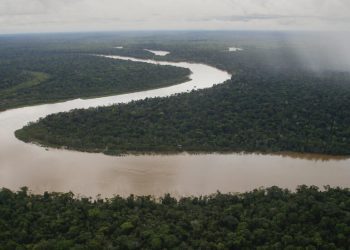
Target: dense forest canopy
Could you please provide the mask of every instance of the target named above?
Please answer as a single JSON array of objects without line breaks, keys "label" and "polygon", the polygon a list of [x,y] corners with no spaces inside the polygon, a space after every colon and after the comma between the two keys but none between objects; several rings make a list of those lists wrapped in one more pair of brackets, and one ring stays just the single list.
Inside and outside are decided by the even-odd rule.
[{"label": "dense forest canopy", "polygon": [[[73,58],[84,58],[85,63],[89,61],[85,58],[87,53],[115,54],[143,58],[153,58],[157,60],[192,61],[206,63],[228,71],[234,74],[232,80],[214,88],[165,98],[160,98],[103,108],[92,109],[85,111],[81,110],[50,116],[17,132],[17,137],[25,141],[34,141],[46,145],[58,147],[64,146],[73,149],[111,154],[155,152],[212,151],[280,152],[285,151],[349,155],[350,151],[349,111],[350,103],[350,72],[336,70],[322,61],[319,62],[318,70],[314,70],[315,60],[303,61],[296,52],[295,46],[288,45],[285,35],[277,33],[225,33],[165,34],[146,34],[136,37],[131,34],[124,34],[119,36],[106,35],[101,39],[94,37],[72,39],[69,35],[64,43],[48,42],[43,51],[50,51],[56,49],[59,57],[64,53]],[[171,51],[166,57],[155,56],[143,48]],[[38,40],[35,36],[29,46],[36,51]],[[230,46],[242,47],[244,51],[228,52]],[[18,76],[22,78],[36,73],[40,68],[35,68],[30,72]],[[98,79],[91,82],[90,87],[96,89],[94,82],[99,81],[94,70],[91,79]],[[311,50],[309,57],[317,59],[316,52]],[[123,49],[115,49],[114,46],[123,46]]]},{"label": "dense forest canopy", "polygon": [[[212,88],[161,98],[155,98],[129,103],[51,115],[16,132],[17,137],[27,142],[33,141],[50,146],[117,155],[124,153],[202,151],[206,152],[219,151],[274,152],[287,151],[350,155],[350,73],[321,60],[316,49],[308,51],[309,61],[302,60],[281,33],[225,32],[125,33],[7,36],[0,36],[0,110],[11,107],[93,95],[102,95],[152,87],[156,84],[174,84],[187,78],[187,69],[132,63],[93,57],[90,54],[114,54],[159,60],[188,61],[207,63],[234,74],[232,79]],[[294,192],[274,187],[238,194],[215,194],[203,197],[184,197],[178,200],[166,194],[160,200],[150,196],[100,199],[83,198],[70,193],[29,194],[27,187],[15,192],[4,188],[0,190],[0,249],[238,249],[348,249],[350,244],[350,189],[326,187],[324,192],[315,187],[301,186]],[[160,58],[143,49],[171,51],[169,55]],[[228,52],[230,46],[242,47],[244,51]],[[121,45],[125,49],[113,49]]]},{"label": "dense forest canopy", "polygon": [[139,153],[195,152],[201,151],[206,152],[218,151],[223,152],[283,152],[288,151],[308,153],[320,153],[338,155],[350,155],[350,78],[346,75],[315,76],[300,72],[294,75],[257,73],[249,74],[236,74],[230,81],[210,89],[200,90],[165,98],[157,98],[106,107],[83,110],[79,110],[51,115],[16,132],[16,136],[25,141],[34,141],[45,145],[57,147],[65,146],[72,149],[110,154]]},{"label": "dense forest canopy", "polygon": [[322,192],[315,187],[300,186],[295,193],[275,187],[239,194],[224,194],[218,193],[210,196],[182,198],[177,200],[167,194],[157,201],[150,196],[137,197],[132,195],[127,198],[116,197],[106,200],[99,199],[77,198],[71,193],[45,193],[41,195],[29,194],[26,187],[15,193],[6,189],[0,189],[0,249],[8,250],[19,249],[328,249],[347,249],[350,244],[350,189],[328,188]]},{"label": "dense forest canopy", "polygon": [[[245,68],[251,69],[263,68],[267,70],[276,69],[311,69],[339,71],[345,71],[336,65],[333,61],[341,61],[334,50],[326,50],[314,45],[323,43],[324,34],[312,33],[308,34],[301,32],[248,32],[202,31],[172,32],[133,32],[65,34],[0,36],[1,58],[29,53],[67,53],[71,54],[80,53],[86,54],[90,53],[113,54],[132,56],[143,58],[153,58],[161,60],[192,61],[207,63],[228,71],[232,73]],[[143,49],[171,51],[171,53],[164,57],[157,56]],[[245,50],[234,53],[228,53],[228,47],[238,47]],[[123,49],[114,48],[121,45]]]},{"label": "dense forest canopy", "polygon": [[34,48],[25,50],[23,48],[13,49],[0,48],[0,111],[10,108],[41,103],[45,103],[82,97],[91,97],[124,93],[162,87],[180,83],[188,80],[189,70],[182,68],[170,66],[164,66],[135,62],[110,59],[96,56],[86,53],[70,53],[63,51],[63,49],[56,51],[48,48],[40,50],[37,43]]}]

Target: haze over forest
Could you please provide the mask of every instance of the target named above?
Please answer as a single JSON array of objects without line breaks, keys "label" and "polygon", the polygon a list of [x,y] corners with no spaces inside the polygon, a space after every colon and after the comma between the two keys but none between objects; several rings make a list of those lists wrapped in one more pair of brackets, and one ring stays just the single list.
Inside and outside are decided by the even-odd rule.
[{"label": "haze over forest", "polygon": [[[293,46],[301,59],[312,64],[315,71],[322,71],[327,63],[333,69],[350,71],[350,46],[348,42],[350,38],[350,2],[346,0],[279,0],[224,0],[220,1],[212,0],[154,0],[150,1],[134,0],[102,0],[98,1],[90,0],[64,1],[48,0],[2,0],[0,4],[0,34],[33,33],[114,31],[207,30],[274,31],[307,31],[309,36],[303,40],[301,35],[296,41],[293,36],[286,36],[284,42]],[[317,53],[309,53],[308,49],[317,50]],[[315,33],[310,37],[310,31]]]}]

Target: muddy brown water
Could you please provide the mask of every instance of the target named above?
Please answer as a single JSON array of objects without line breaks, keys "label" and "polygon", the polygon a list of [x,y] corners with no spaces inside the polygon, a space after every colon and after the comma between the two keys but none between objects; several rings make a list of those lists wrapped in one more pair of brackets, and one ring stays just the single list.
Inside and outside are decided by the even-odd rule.
[{"label": "muddy brown water", "polygon": [[217,191],[226,192],[239,192],[251,190],[255,188],[276,185],[293,189],[298,185],[302,184],[322,186],[326,185],[346,187],[350,185],[350,159],[330,158],[326,156],[292,154],[288,155],[232,154],[207,154],[191,155],[187,154],[173,155],[155,155],[116,157],[100,154],[86,153],[54,149],[47,149],[35,145],[23,143],[15,138],[14,131],[28,123],[46,115],[78,108],[84,108],[108,105],[115,103],[123,103],[148,97],[164,96],[189,91],[193,89],[207,88],[223,82],[231,77],[228,73],[203,64],[187,63],[159,62],[114,56],[107,56],[110,58],[178,66],[189,68],[192,72],[191,81],[170,87],[121,95],[83,100],[79,99],[65,102],[14,109],[0,113],[0,186],[16,190],[20,187],[27,186],[34,193],[42,193],[46,191],[65,192],[72,191],[77,194],[94,197],[99,194],[103,197],[110,197],[114,195],[128,196],[129,194],[162,196],[165,192],[178,196],[211,194]]}]

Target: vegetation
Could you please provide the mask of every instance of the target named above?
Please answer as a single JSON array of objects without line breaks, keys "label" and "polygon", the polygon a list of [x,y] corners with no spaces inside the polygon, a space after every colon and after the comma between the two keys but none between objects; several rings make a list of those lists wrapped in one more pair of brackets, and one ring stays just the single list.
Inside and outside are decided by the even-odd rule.
[{"label": "vegetation", "polygon": [[213,151],[228,152],[237,151],[281,152],[286,151],[343,155],[350,155],[350,79],[348,75],[332,74],[317,76],[301,72],[295,75],[277,74],[257,74],[239,74],[234,76],[232,80],[210,89],[206,89],[164,98],[157,98],[100,108],[85,110],[77,110],[67,113],[61,113],[49,116],[16,132],[18,138],[27,142],[32,141],[46,145],[59,147],[64,146],[72,149],[110,154],[164,152],[182,152]]},{"label": "vegetation", "polygon": [[0,59],[0,111],[19,106],[41,103],[45,103],[82,97],[91,97],[124,93],[167,86],[187,81],[190,73],[188,69],[169,66],[152,65],[150,64],[109,59],[86,54],[75,53],[35,51],[36,52],[24,52],[17,56]]},{"label": "vegetation", "polygon": [[[3,80],[4,85],[3,83],[1,86],[3,89],[1,93],[3,95],[14,93],[19,90],[29,88],[40,84],[45,81],[49,79],[49,75],[41,72],[34,72],[22,71],[18,76],[14,77],[9,76],[9,79]],[[10,80],[19,80],[19,84],[13,84],[14,82]]]},{"label": "vegetation", "polygon": [[137,197],[132,195],[127,198],[116,197],[105,200],[99,199],[77,198],[71,193],[45,193],[41,195],[29,194],[26,187],[15,193],[5,188],[0,191],[0,249],[148,249],[328,249],[347,249],[350,244],[350,189],[328,188],[322,192],[315,187],[300,186],[295,193],[275,187],[239,194],[224,194],[218,193],[210,196],[181,198],[177,200],[167,194],[158,201],[149,196]]},{"label": "vegetation", "polygon": [[[111,94],[176,83],[183,80],[189,72],[185,69],[131,63],[94,57],[90,54],[115,54],[160,60],[191,61],[206,63],[231,72],[234,76],[232,80],[216,88],[160,99],[153,99],[105,108],[100,108],[51,116],[16,133],[19,138],[25,141],[35,141],[46,145],[111,154],[142,152],[221,151],[253,151],[272,152],[287,151],[349,155],[349,88],[350,76],[348,72],[341,72],[327,54],[324,61],[319,55],[324,54],[312,48],[301,49],[286,42],[292,34],[248,32],[197,32],[147,33],[62,34],[51,37],[37,36],[0,37],[0,76],[0,109],[16,105],[50,102],[61,99]],[[144,49],[167,50],[172,53],[164,57],[155,56]],[[305,35],[297,34],[291,38],[301,45],[307,40]],[[230,46],[242,47],[244,51],[228,52]],[[304,51],[308,60],[302,60],[296,51]],[[45,73],[43,80],[34,76],[41,72]],[[123,50],[114,48],[123,45]]]},{"label": "vegetation", "polygon": [[[66,146],[71,149],[109,154],[138,153],[142,152],[253,151],[272,152],[287,151],[350,155],[350,73],[324,70],[315,73],[288,49],[275,49],[281,40],[278,36],[254,37],[250,34],[235,34],[236,38],[211,35],[194,36],[183,34],[176,38],[162,34],[163,42],[154,42],[158,37],[145,35],[140,39],[108,34],[101,39],[99,35],[65,35],[63,39],[34,37],[0,38],[0,109],[76,97],[116,93],[144,88],[149,83],[169,84],[168,77],[180,82],[189,73],[185,70],[110,60],[89,56],[94,53],[116,54],[160,59],[142,48],[170,50],[167,60],[187,60],[207,63],[235,74],[232,80],[213,88],[162,98],[148,99],[131,103],[51,115],[16,132],[17,138],[57,147]],[[127,198],[95,199],[77,197],[72,193],[45,193],[41,195],[30,194],[26,187],[15,193],[7,189],[0,189],[0,249],[246,249],[348,249],[350,244],[350,190],[326,187],[324,192],[315,187],[301,186],[294,192],[275,187],[239,194],[218,194],[202,197],[185,197],[177,200],[168,195],[158,199],[149,196],[137,197],[132,195]],[[244,52],[228,53],[226,48],[234,44],[244,44]],[[125,46],[123,50],[112,49],[117,45]],[[188,41],[177,40],[183,35]]]},{"label": "vegetation", "polygon": [[[186,80],[189,72],[185,69],[152,65],[147,65],[95,57],[91,54],[112,54],[145,58],[153,58],[159,60],[186,61],[194,61],[209,64],[232,73],[260,71],[272,71],[291,70],[310,67],[296,55],[295,48],[286,45],[287,34],[282,33],[228,32],[161,32],[145,33],[120,32],[118,33],[101,33],[21,35],[14,35],[0,36],[0,111],[10,108],[41,103],[46,103],[82,97],[90,97],[115,94],[160,87],[175,84]],[[144,50],[145,48],[157,50],[170,50],[170,54],[164,57],[155,56],[151,53]],[[243,47],[244,51],[231,53],[227,51],[230,46]],[[42,74],[43,78],[39,79],[35,74]],[[123,49],[115,49],[116,46],[123,46]],[[305,36],[298,34],[294,39]],[[313,51],[309,48],[305,51]],[[320,60],[316,60],[319,65]]]}]

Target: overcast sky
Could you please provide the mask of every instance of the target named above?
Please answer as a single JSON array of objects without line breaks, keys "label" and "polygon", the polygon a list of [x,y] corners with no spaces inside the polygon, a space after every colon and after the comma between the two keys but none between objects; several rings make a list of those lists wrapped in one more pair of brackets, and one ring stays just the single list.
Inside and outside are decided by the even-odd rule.
[{"label": "overcast sky", "polygon": [[0,33],[43,32],[88,31],[123,30],[138,30],[213,29],[242,30],[250,29],[261,30],[350,30],[350,0],[0,0]]}]

